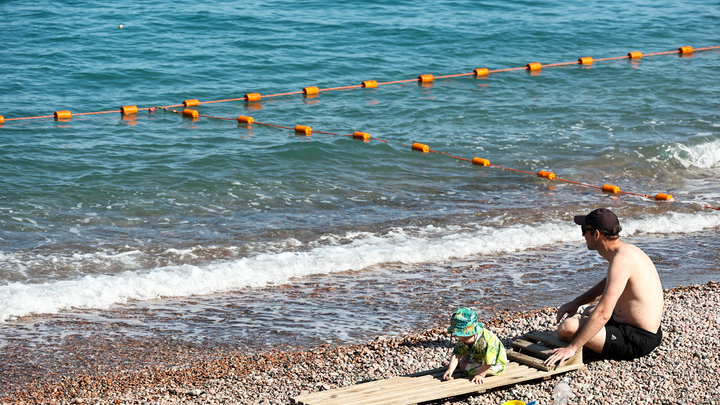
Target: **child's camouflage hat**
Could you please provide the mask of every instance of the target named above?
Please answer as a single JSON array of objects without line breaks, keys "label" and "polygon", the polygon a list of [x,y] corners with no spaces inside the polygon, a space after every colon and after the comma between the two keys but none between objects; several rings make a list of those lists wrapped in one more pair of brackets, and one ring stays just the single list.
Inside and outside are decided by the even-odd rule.
[{"label": "child's camouflage hat", "polygon": [[451,323],[448,332],[457,336],[473,336],[478,334],[483,330],[483,326],[475,312],[467,308],[463,307],[456,310],[451,318]]}]

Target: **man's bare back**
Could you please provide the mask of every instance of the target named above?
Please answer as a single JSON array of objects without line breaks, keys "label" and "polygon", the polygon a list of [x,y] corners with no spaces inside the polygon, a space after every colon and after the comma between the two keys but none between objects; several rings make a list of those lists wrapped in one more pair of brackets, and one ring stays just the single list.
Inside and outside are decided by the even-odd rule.
[{"label": "man's bare back", "polygon": [[663,293],[660,278],[654,265],[648,256],[641,250],[633,245],[618,241],[619,245],[618,250],[610,264],[611,268],[615,262],[629,267],[630,275],[627,281],[626,286],[616,303],[613,313],[613,318],[618,322],[635,326],[655,334],[660,324],[663,308]]},{"label": "man's bare back", "polygon": [[[606,277],[587,291],[559,308],[557,318],[559,322],[567,313],[568,318],[559,325],[558,338],[571,343],[566,347],[556,349],[544,364],[551,365],[559,361],[560,365],[584,346],[608,358],[631,359],[646,355],[661,343],[662,335],[660,327],[663,306],[663,295],[661,283],[656,268],[648,256],[637,247],[620,241],[619,233],[622,229],[615,214],[606,209],[596,209],[586,216],[575,216],[575,222],[580,226],[589,250],[596,250],[609,264]],[[572,318],[580,306],[596,301],[597,305],[584,313],[582,319]]]}]

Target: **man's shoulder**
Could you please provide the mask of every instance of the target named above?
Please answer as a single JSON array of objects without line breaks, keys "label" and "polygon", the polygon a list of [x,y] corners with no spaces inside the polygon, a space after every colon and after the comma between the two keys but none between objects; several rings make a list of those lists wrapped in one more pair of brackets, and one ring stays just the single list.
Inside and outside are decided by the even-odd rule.
[{"label": "man's shoulder", "polygon": [[619,255],[620,253],[627,254],[631,254],[639,252],[642,253],[642,250],[636,246],[632,244],[618,240],[617,245],[617,250]]},{"label": "man's shoulder", "polygon": [[657,277],[657,271],[654,264],[647,254],[637,247],[631,244],[623,243],[622,247],[618,250],[610,263],[608,277],[617,279],[622,278],[626,278],[628,283],[632,283],[635,279],[644,280],[648,280],[648,277]]},{"label": "man's shoulder", "polygon": [[622,242],[618,242],[620,243],[612,260],[611,263],[619,262],[619,264],[631,264],[636,261],[643,261],[649,259],[646,253],[636,246],[628,243]]}]

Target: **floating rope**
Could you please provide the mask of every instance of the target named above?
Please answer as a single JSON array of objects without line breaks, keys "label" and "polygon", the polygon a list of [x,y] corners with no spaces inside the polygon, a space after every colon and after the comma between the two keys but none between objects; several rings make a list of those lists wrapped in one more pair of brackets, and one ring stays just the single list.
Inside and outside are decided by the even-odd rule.
[{"label": "floating rope", "polygon": [[[545,67],[558,67],[572,65],[587,65],[597,62],[625,59],[635,60],[644,57],[678,54],[682,56],[690,55],[694,52],[720,49],[720,46],[698,48],[694,49],[690,46],[682,46],[678,50],[645,54],[636,51],[630,52],[625,56],[605,58],[594,60],[590,57],[581,57],[578,61],[557,63],[544,65],[537,62],[529,63],[524,67],[490,70],[486,68],[475,69],[473,72],[448,75],[435,77],[431,74],[422,74],[416,79],[411,79],[383,82],[379,83],[374,80],[367,80],[358,85],[335,87],[321,89],[315,86],[306,87],[301,91],[290,92],[267,95],[262,95],[258,93],[247,93],[243,97],[219,100],[201,101],[196,99],[186,100],[182,104],[157,107],[138,108],[134,106],[123,107],[121,110],[75,113],[76,116],[101,114],[118,113],[125,115],[134,114],[139,111],[150,110],[157,108],[170,108],[196,106],[206,104],[238,101],[243,100],[247,102],[259,101],[263,98],[268,98],[302,94],[306,96],[318,94],[322,92],[360,88],[377,88],[378,86],[411,82],[430,83],[437,79],[441,79],[473,75],[478,76],[484,76],[488,74],[520,70],[537,71]],[[57,120],[67,120],[71,118],[70,111],[58,111],[53,115],[28,117],[6,118],[0,114],[0,125],[8,121],[53,118]]]},{"label": "floating rope", "polygon": [[[343,90],[357,88],[375,88],[381,85],[397,84],[416,81],[422,84],[432,83],[436,79],[440,79],[472,75],[478,76],[485,76],[489,74],[519,70],[538,71],[545,67],[556,67],[574,65],[588,66],[596,62],[624,59],[634,60],[644,57],[677,54],[684,56],[690,55],[695,51],[702,51],[720,49],[720,46],[693,49],[689,46],[684,46],[675,51],[650,53],[645,55],[637,51],[629,52],[626,56],[606,58],[593,60],[593,57],[580,57],[577,62],[566,62],[543,65],[538,62],[528,63],[525,67],[491,70],[487,68],[479,68],[470,73],[465,73],[435,77],[431,74],[421,74],[415,79],[392,81],[379,83],[374,80],[367,80],[358,85],[337,87],[321,89],[316,86],[305,87],[302,91],[282,93],[263,96],[259,93],[247,93],[244,97],[223,100],[201,101],[194,99],[185,100],[182,104],[159,107],[151,107],[139,108],[135,106],[124,106],[119,110],[77,113],[76,116],[116,113],[120,112],[123,116],[137,114],[137,112],[147,110],[151,112],[158,108],[180,114],[196,121],[200,117],[224,120],[231,120],[246,124],[256,124],[292,130],[299,134],[311,137],[312,131],[311,127],[304,125],[297,125],[293,128],[279,125],[254,121],[254,117],[240,116],[236,119],[203,115],[196,110],[186,108],[182,111],[168,110],[169,108],[198,106],[205,104],[244,100],[248,102],[255,102],[265,98],[299,94],[307,96],[314,96],[324,91]],[[674,198],[670,194],[659,193],[654,196],[623,191],[617,186],[606,184],[602,186],[597,186],[556,177],[553,172],[541,171],[537,173],[490,164],[490,160],[476,157],[471,159],[455,156],[444,152],[431,150],[428,145],[419,143],[408,145],[399,143],[403,146],[410,146],[412,150],[428,153],[442,154],[460,160],[470,162],[475,165],[495,167],[504,170],[533,175],[550,180],[556,180],[591,188],[599,189],[604,192],[616,194],[625,194],[658,200],[670,200]],[[51,116],[44,116],[9,118],[0,115],[0,127],[7,121],[52,118],[59,121],[65,121],[70,120],[73,114],[68,110],[57,111]],[[372,139],[382,142],[389,143],[388,141],[372,137],[367,133],[357,131],[352,134],[340,134],[328,132],[314,131],[320,134],[348,136],[366,142]],[[698,204],[705,208],[720,210],[720,207],[714,207]]]},{"label": "floating rope", "polygon": [[[621,190],[618,186],[607,184],[599,186],[574,181],[557,177],[555,173],[546,171],[533,172],[491,164],[488,159],[476,157],[470,159],[457,156],[444,152],[430,149],[429,145],[416,142],[412,144],[398,143],[399,145],[412,148],[411,150],[427,153],[441,154],[455,159],[472,163],[473,165],[493,167],[504,170],[531,175],[546,179],[551,181],[555,180],[590,188],[601,190],[606,193],[617,194],[625,194],[660,201],[665,201],[674,200],[672,195],[664,193],[658,193],[654,195],[637,193]],[[373,137],[367,133],[357,131],[352,134],[347,134],[318,131],[312,131],[309,126],[299,125],[292,127],[255,121],[252,117],[240,116],[236,119],[232,118],[195,114],[196,110],[186,110],[182,111],[164,109],[173,113],[178,113],[196,120],[200,117],[222,120],[235,121],[240,123],[261,125],[284,129],[293,130],[297,133],[309,136],[313,133],[338,136],[344,136],[359,140],[366,142],[371,139],[386,143],[392,143],[389,141]],[[694,202],[691,204],[697,204],[704,208],[716,210],[720,210],[720,207],[714,207]]]}]

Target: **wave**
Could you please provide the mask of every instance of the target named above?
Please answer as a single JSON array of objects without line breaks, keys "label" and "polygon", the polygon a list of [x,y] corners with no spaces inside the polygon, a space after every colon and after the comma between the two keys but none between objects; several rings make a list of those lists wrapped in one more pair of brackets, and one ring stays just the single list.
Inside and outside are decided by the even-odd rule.
[{"label": "wave", "polygon": [[[92,308],[101,309],[133,300],[149,300],[167,297],[184,297],[288,283],[294,278],[317,274],[359,270],[388,263],[400,262],[410,264],[447,261],[452,259],[520,251],[558,243],[580,242],[581,238],[576,225],[570,221],[537,225],[517,225],[501,228],[479,226],[471,230],[444,229],[430,226],[412,234],[398,227],[386,234],[358,233],[338,238],[325,236],[325,240],[336,240],[331,246],[324,243],[305,252],[264,253],[231,261],[200,266],[190,265],[166,266],[147,271],[127,271],[114,275],[88,275],[81,278],[30,284],[15,282],[0,287],[0,320],[3,322],[32,314],[50,314],[73,308]],[[646,234],[691,233],[720,226],[720,215],[713,212],[671,213],[636,219],[623,222],[623,236]],[[339,243],[350,238],[350,243]]]},{"label": "wave", "polygon": [[703,169],[707,169],[720,167],[720,140],[702,143],[695,145],[686,145],[682,143],[678,143],[667,146],[664,152],[672,159],[676,161],[686,168],[694,167]]}]

